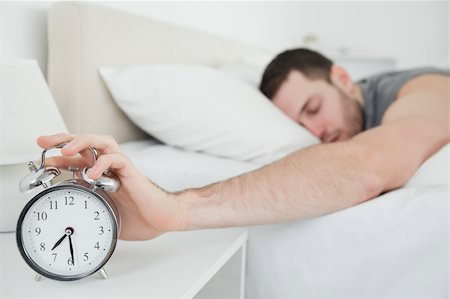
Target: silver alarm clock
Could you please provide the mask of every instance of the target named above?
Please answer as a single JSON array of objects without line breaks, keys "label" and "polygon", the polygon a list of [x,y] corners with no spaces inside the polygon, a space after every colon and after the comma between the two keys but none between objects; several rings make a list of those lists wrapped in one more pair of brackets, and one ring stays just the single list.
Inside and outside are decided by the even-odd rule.
[{"label": "silver alarm clock", "polygon": [[[119,188],[119,181],[109,174],[94,181],[86,176],[87,168],[80,170],[81,179],[74,178],[77,167],[70,168],[74,173],[72,179],[63,181],[51,186],[53,181],[61,172],[57,167],[45,167],[45,153],[52,148],[43,150],[41,164],[39,168],[29,161],[30,174],[21,180],[20,187],[21,191],[25,192],[40,186],[44,187],[43,191],[34,196],[26,205],[20,215],[16,231],[16,237],[19,250],[28,265],[38,273],[37,280],[42,276],[57,280],[65,281],[78,280],[97,272],[104,278],[108,277],[103,267],[112,255],[116,245],[120,227],[120,218],[116,207],[108,192],[116,192]],[[94,164],[97,158],[97,152],[91,148]],[[54,148],[62,148],[65,144],[60,144]]]}]

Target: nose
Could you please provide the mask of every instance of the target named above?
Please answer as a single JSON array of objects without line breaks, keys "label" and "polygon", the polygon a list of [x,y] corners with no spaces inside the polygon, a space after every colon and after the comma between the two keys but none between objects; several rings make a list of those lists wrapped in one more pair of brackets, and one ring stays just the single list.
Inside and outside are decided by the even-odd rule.
[{"label": "nose", "polygon": [[317,120],[317,118],[315,119],[311,119],[303,120],[299,123],[302,125],[309,131],[318,138],[319,138],[322,142],[325,134],[325,129],[324,125]]}]

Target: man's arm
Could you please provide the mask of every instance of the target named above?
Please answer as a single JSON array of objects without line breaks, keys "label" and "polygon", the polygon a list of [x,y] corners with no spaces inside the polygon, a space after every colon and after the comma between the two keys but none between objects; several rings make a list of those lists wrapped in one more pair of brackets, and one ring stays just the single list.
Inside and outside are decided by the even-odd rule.
[{"label": "man's arm", "polygon": [[[120,237],[128,240],[149,239],[167,231],[280,222],[322,215],[349,207],[374,197],[384,191],[399,187],[413,174],[422,162],[449,141],[448,116],[448,82],[444,87],[405,95],[390,108],[381,126],[361,134],[346,142],[313,146],[297,152],[266,167],[208,187],[189,190],[175,194],[165,192],[148,180],[121,151],[114,139],[108,136],[88,135],[73,136],[63,133],[39,138],[38,143],[43,149],[67,142],[61,152],[64,156],[47,159],[46,164],[64,168],[74,165],[91,167],[87,175],[92,179],[98,178],[108,169],[114,172],[121,181],[121,190],[113,195],[120,212],[122,226]],[[87,160],[73,156],[90,147],[96,148],[100,155],[92,168],[90,164],[90,156]]]},{"label": "man's arm", "polygon": [[[234,226],[281,222],[317,216],[340,210],[368,200],[383,192],[402,186],[415,172],[424,161],[449,141],[448,127],[448,115],[443,118],[429,116],[426,108],[419,112],[404,116],[404,108],[402,104],[396,106],[389,114],[386,122],[381,126],[360,134],[348,141],[338,143],[317,145],[296,152],[268,166],[250,173],[202,188],[190,190],[177,194],[181,202],[182,229],[186,230],[200,228]],[[407,95],[402,103],[412,103],[422,95]],[[441,109],[448,108],[448,98],[446,104]],[[402,115],[396,119],[395,113]]]}]

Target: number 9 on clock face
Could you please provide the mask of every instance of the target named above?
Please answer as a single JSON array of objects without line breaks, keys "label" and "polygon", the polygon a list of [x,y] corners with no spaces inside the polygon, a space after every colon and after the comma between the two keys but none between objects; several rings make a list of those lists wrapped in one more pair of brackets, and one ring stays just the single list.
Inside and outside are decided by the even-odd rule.
[{"label": "number 9 on clock face", "polygon": [[94,192],[89,188],[78,183],[57,185],[45,190],[37,195],[26,205],[19,218],[17,230],[17,241],[21,254],[30,267],[43,276],[59,280],[74,280],[82,278],[96,272],[108,261],[114,250],[117,240],[119,223],[113,202],[106,193],[98,190]]}]

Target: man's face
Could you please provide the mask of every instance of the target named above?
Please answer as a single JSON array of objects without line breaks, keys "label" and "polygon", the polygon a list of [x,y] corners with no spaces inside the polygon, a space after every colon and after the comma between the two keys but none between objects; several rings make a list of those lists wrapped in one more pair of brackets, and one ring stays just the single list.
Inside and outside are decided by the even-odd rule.
[{"label": "man's face", "polygon": [[340,88],[323,80],[310,80],[301,73],[297,71],[291,71],[272,99],[275,105],[279,107],[285,114],[298,123],[306,128],[323,142],[331,142],[347,140],[362,131],[362,113],[361,104],[351,97]]}]

